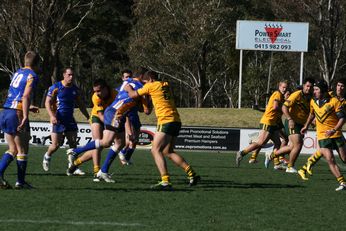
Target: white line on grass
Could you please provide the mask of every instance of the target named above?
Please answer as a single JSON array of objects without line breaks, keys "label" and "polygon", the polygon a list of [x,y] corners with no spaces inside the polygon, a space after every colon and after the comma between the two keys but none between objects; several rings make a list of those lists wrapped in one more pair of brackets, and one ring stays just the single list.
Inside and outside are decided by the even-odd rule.
[{"label": "white line on grass", "polygon": [[137,223],[127,223],[111,222],[107,222],[87,221],[71,221],[51,220],[32,220],[12,219],[2,219],[1,218],[0,223],[23,223],[42,224],[49,224],[68,225],[95,225],[114,226],[145,226],[145,225]]}]

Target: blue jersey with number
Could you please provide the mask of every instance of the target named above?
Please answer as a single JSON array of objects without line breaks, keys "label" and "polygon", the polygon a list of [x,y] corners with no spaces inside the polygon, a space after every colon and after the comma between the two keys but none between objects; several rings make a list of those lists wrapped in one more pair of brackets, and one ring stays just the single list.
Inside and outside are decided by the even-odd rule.
[{"label": "blue jersey with number", "polygon": [[22,100],[24,92],[26,88],[27,87],[31,87],[34,89],[36,88],[38,80],[38,76],[37,75],[32,69],[28,67],[24,67],[17,70],[12,77],[9,89],[7,98],[3,106],[5,108],[9,108],[13,109],[22,110]]},{"label": "blue jersey with number", "polygon": [[56,83],[49,88],[47,96],[52,97],[53,101],[55,101],[55,105],[57,112],[65,115],[69,115],[72,116],[77,98],[78,96],[79,98],[79,88],[73,84],[72,86],[63,86],[65,85],[61,81]]},{"label": "blue jersey with number", "polygon": [[[118,94],[114,101],[113,102],[110,106],[116,108],[114,109],[118,109],[121,107],[124,109],[126,109],[126,105],[130,103],[135,101],[133,99],[129,97],[128,92],[124,90],[124,86],[128,84],[131,85],[134,90],[135,90],[139,89],[143,87],[143,84],[139,81],[132,78],[129,78],[123,82],[119,89]],[[132,105],[131,107],[127,109],[129,109],[133,107]]]}]

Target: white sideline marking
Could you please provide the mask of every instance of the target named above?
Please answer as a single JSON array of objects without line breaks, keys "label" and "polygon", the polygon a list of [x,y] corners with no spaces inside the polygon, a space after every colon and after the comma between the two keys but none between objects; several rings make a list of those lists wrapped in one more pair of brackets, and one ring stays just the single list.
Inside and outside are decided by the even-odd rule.
[{"label": "white sideline marking", "polygon": [[7,223],[23,223],[42,224],[50,224],[69,225],[95,225],[114,226],[145,226],[145,225],[137,223],[127,223],[111,222],[107,222],[87,221],[71,221],[51,220],[31,220],[11,219],[1,219],[0,222]]}]

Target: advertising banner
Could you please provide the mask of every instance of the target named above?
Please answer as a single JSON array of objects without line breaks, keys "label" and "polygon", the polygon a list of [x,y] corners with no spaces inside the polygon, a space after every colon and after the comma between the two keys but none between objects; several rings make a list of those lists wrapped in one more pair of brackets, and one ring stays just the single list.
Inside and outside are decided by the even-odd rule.
[{"label": "advertising banner", "polygon": [[308,40],[309,24],[300,22],[286,22],[264,21],[253,21],[237,20],[236,41],[236,49],[245,50],[256,50],[279,51],[302,52],[308,52]]}]

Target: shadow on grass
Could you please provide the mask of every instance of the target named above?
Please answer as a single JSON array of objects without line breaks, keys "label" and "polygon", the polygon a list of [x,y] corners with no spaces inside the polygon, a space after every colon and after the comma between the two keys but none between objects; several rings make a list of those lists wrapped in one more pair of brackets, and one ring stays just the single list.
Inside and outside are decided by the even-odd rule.
[{"label": "shadow on grass", "polygon": [[264,183],[249,183],[245,184],[237,183],[233,181],[213,180],[204,180],[197,186],[200,188],[208,189],[223,188],[238,188],[249,189],[253,188],[264,189],[268,189],[283,188],[287,189],[292,188],[305,188],[305,186],[293,184],[280,184],[274,183],[276,184]]}]

